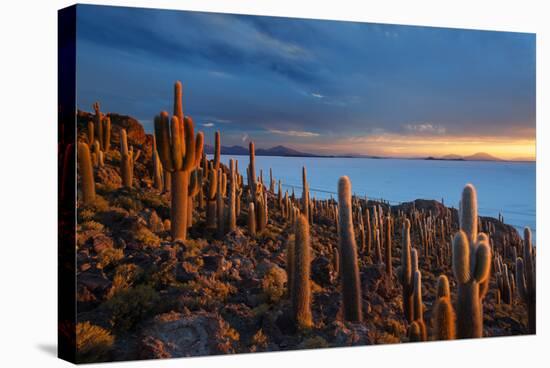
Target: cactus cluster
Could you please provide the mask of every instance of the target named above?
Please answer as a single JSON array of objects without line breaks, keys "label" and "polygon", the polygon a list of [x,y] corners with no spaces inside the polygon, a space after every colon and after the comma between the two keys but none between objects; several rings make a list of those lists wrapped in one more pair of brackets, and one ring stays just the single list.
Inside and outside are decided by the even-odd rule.
[{"label": "cactus cluster", "polygon": [[535,254],[535,250],[532,245],[531,232],[527,226],[524,231],[523,258],[519,257],[516,260],[516,284],[520,297],[527,306],[528,316],[528,329],[530,334],[536,334],[536,271],[535,267],[536,263]]}]

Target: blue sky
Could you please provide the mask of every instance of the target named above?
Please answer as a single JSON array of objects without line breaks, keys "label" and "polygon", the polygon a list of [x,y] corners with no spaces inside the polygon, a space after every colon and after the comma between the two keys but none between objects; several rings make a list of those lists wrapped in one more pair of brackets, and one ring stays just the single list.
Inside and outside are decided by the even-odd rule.
[{"label": "blue sky", "polygon": [[535,122],[535,34],[463,30],[334,21],[252,16],[116,7],[78,5],[77,18],[77,99],[79,108],[90,112],[93,101],[100,100],[103,110],[135,116],[151,132],[152,118],[162,110],[172,111],[173,82],[180,79],[184,85],[184,108],[211,144],[214,130],[221,130],[223,145],[244,144],[252,138],[260,148],[280,144],[312,152],[375,154],[399,156],[422,155],[429,152],[466,154],[481,150],[500,155],[505,151],[516,157],[534,154]]}]

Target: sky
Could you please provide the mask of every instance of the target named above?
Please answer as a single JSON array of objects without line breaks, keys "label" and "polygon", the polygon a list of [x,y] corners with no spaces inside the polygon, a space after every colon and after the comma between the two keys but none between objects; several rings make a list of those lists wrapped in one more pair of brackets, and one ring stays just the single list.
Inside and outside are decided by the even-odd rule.
[{"label": "sky", "polygon": [[205,133],[206,143],[213,144],[215,130],[221,130],[223,146],[246,145],[252,140],[261,148],[283,145],[300,151],[322,154],[347,154],[401,157],[443,156],[449,154],[468,155],[483,151],[504,159],[535,159],[536,104],[536,39],[534,34],[287,18],[84,5],[77,5],[77,104],[79,109],[91,112],[93,101],[100,101],[103,111],[130,115],[139,120],[148,132],[152,132],[152,120],[162,110],[173,112],[173,83],[180,79],[184,87],[184,113],[192,117],[197,128]]}]

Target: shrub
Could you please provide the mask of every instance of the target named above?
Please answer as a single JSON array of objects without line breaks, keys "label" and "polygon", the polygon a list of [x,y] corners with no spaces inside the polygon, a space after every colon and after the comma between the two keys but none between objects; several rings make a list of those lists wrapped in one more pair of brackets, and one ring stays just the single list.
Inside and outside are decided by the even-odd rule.
[{"label": "shrub", "polygon": [[152,232],[147,228],[145,227],[141,227],[134,235],[134,239],[138,242],[150,247],[158,247],[160,244],[160,238]]},{"label": "shrub", "polygon": [[269,298],[273,302],[278,302],[283,295],[285,291],[285,284],[287,280],[286,273],[284,270],[278,267],[271,267],[265,275],[262,280],[262,288],[264,292]]},{"label": "shrub", "polygon": [[105,248],[98,256],[98,264],[100,268],[104,269],[111,265],[114,265],[124,257],[124,253],[122,249],[110,248]]},{"label": "shrub", "polygon": [[130,288],[141,278],[143,274],[143,270],[138,266],[134,264],[124,264],[117,267],[113,278],[112,287],[109,293],[108,297],[111,298],[119,292]]},{"label": "shrub", "polygon": [[158,300],[158,295],[152,287],[147,285],[139,285],[139,286],[125,290],[120,291],[105,303],[105,308],[110,312],[111,318],[111,323],[117,330],[126,331],[131,329],[139,322],[152,312]]},{"label": "shrub", "polygon": [[87,230],[94,230],[101,231],[105,228],[104,227],[102,224],[95,221],[87,221],[83,223],[82,222],[81,228],[82,226],[82,230],[86,231]]},{"label": "shrub", "polygon": [[76,324],[76,359],[78,363],[89,363],[105,361],[109,358],[109,353],[114,342],[114,337],[104,328],[91,324],[87,321]]},{"label": "shrub", "polygon": [[115,206],[120,207],[127,210],[128,211],[132,211],[136,212],[140,211],[143,207],[142,203],[140,201],[129,196],[123,195],[119,195],[114,201]]}]

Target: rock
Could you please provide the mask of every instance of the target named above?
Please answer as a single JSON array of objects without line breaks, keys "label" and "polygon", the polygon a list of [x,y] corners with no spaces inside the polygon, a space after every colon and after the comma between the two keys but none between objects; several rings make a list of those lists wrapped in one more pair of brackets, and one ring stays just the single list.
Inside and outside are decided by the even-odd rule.
[{"label": "rock", "polygon": [[324,287],[331,285],[331,272],[332,268],[331,263],[328,258],[324,257],[316,257],[311,264],[311,277],[314,282]]},{"label": "rock", "polygon": [[77,284],[79,300],[81,302],[88,302],[98,300],[102,300],[111,288],[111,283],[101,270],[94,268],[90,268],[84,272],[79,273],[77,277]]},{"label": "rock", "polygon": [[336,346],[368,345],[372,344],[368,335],[368,330],[366,326],[361,323],[357,323],[334,321],[329,328],[333,328],[332,334],[333,338],[331,345]]},{"label": "rock", "polygon": [[188,282],[193,280],[197,278],[199,274],[198,273],[198,267],[197,267],[189,262],[183,262],[175,267],[175,277],[176,281],[181,282]]},{"label": "rock", "polygon": [[109,166],[105,166],[97,170],[96,178],[98,183],[104,184],[111,187],[116,188],[120,187],[122,184],[122,180],[119,174],[113,167]]},{"label": "rock", "polygon": [[223,272],[227,270],[231,267],[231,262],[226,260],[223,256],[215,255],[204,255],[202,258],[204,263],[203,270],[214,273],[219,273]]},{"label": "rock", "polygon": [[104,234],[100,233],[101,234],[98,234],[92,238],[92,246],[94,250],[98,254],[104,250],[109,248],[113,248],[114,243],[112,239]]},{"label": "rock", "polygon": [[141,358],[148,359],[183,357],[234,353],[238,352],[239,334],[228,325],[219,314],[202,311],[189,315],[173,312],[156,316],[150,326],[144,329],[141,342]]}]

